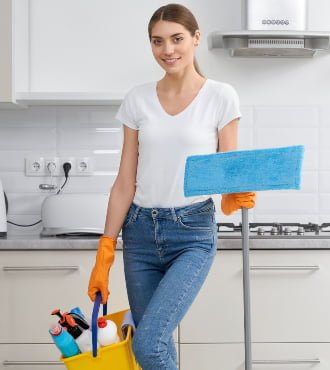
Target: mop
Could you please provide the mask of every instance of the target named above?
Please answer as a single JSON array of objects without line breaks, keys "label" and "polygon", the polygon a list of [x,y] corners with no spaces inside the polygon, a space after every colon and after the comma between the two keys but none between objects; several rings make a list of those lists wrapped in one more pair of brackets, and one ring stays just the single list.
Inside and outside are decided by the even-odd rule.
[{"label": "mop", "polygon": [[[212,154],[188,156],[186,160],[184,182],[184,196],[224,194],[229,193],[289,189],[300,189],[301,175],[304,147],[298,146],[226,152],[220,152]],[[245,370],[252,370],[251,333],[250,296],[249,234],[248,209],[242,208],[242,242],[243,264],[243,287],[244,321],[245,363]]]}]

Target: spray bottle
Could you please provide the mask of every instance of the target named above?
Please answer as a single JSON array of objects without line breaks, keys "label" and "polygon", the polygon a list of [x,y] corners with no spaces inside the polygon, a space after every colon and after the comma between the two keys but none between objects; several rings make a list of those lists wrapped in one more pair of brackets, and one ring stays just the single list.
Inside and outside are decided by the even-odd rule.
[{"label": "spray bottle", "polygon": [[63,357],[70,357],[79,354],[80,352],[79,348],[73,337],[59,324],[54,324],[50,326],[49,332],[55,344],[60,351],[62,353]]}]

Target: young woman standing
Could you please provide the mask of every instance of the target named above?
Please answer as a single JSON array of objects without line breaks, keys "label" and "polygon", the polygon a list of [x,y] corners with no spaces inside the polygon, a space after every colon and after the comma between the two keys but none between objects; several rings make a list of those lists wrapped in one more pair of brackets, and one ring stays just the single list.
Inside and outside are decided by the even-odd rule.
[{"label": "young woman standing", "polygon": [[[97,291],[101,291],[103,303],[108,299],[108,274],[113,261],[118,233],[122,230],[124,267],[128,297],[134,321],[137,327],[133,340],[133,349],[137,360],[144,370],[177,370],[177,359],[172,334],[186,313],[199,291],[209,271],[216,251],[217,239],[214,201],[208,196],[185,197],[183,193],[184,168],[187,156],[192,155],[237,150],[237,125],[240,115],[238,95],[230,85],[205,78],[199,71],[194,55],[200,40],[200,32],[195,17],[186,7],[178,4],[168,4],[155,11],[150,20],[148,30],[153,56],[166,73],[159,82],[147,83],[133,88],[126,96],[116,116],[124,125],[124,140],[119,171],[111,191],[104,234],[100,239],[96,260],[89,283],[89,295],[93,301]],[[242,207],[252,208],[255,203],[255,193],[222,194],[221,206],[224,213],[229,214]]]}]

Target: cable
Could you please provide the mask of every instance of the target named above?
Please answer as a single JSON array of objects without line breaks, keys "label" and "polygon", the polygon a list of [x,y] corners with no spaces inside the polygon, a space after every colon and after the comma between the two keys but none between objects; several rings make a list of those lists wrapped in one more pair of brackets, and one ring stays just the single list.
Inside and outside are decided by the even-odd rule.
[{"label": "cable", "polygon": [[[7,223],[10,224],[21,227],[28,227],[36,225],[42,222],[42,220],[40,220],[32,224],[28,225],[24,225],[15,223],[11,221],[7,220]],[[8,213],[9,207],[9,203],[6,193],[4,193],[5,200],[6,214]]]},{"label": "cable", "polygon": [[63,184],[56,194],[58,195],[64,187],[66,185],[69,175],[69,173],[71,169],[71,163],[67,162],[66,161],[63,165],[63,168],[65,176],[65,180]]},{"label": "cable", "polygon": [[11,221],[7,220],[7,223],[17,226],[22,227],[28,227],[36,225],[42,222],[42,220],[40,220],[32,224],[26,225],[18,224]]},{"label": "cable", "polygon": [[[62,189],[63,189],[67,182],[71,168],[71,163],[67,162],[66,161],[63,165],[63,168],[65,176],[65,180],[63,184],[59,190],[58,190],[57,194],[59,194]],[[29,227],[34,226],[42,222],[42,220],[40,220],[32,224],[25,225],[21,224],[18,224],[11,221],[7,220],[7,223],[10,224],[21,227]],[[6,207],[8,211],[8,200],[5,194]]]}]

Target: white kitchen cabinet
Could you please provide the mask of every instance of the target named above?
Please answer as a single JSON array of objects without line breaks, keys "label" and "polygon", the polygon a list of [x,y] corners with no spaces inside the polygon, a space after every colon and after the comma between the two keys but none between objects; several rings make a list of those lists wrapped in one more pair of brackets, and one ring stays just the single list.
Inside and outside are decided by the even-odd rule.
[{"label": "white kitchen cabinet", "polygon": [[[17,6],[22,7],[29,6],[26,15],[26,21],[29,26],[26,30],[26,39],[21,38],[21,49],[27,48],[27,78],[19,76],[16,86],[17,101],[23,104],[89,104],[116,104],[131,87],[141,83],[141,75],[148,79],[159,79],[160,70],[151,55],[146,28],[148,18],[157,8],[153,2],[147,2],[137,5],[129,1],[123,1],[115,4],[106,0],[98,0],[97,5],[91,9],[89,1],[74,0],[68,1],[55,1],[31,0],[29,1],[19,1]],[[123,18],[119,14],[125,15],[125,24],[130,27],[123,25]],[[132,39],[130,30],[134,30],[134,38]],[[127,9],[134,10],[127,13]]]},{"label": "white kitchen cabinet", "polygon": [[[295,369],[304,370],[310,369],[321,370],[328,370],[330,367],[330,343],[253,343],[252,348],[253,370],[291,370]],[[210,343],[206,344],[183,344],[180,346],[181,350],[181,357],[180,370],[202,370],[206,369],[233,370],[244,370],[244,345],[237,343],[218,344],[216,343]]]},{"label": "white kitchen cabinet", "polygon": [[210,272],[199,294],[180,325],[180,340],[184,343],[195,343],[230,342],[241,341],[244,335],[243,310],[242,271],[242,264],[241,253],[238,251],[229,251],[219,250],[216,255],[214,262]]},{"label": "white kitchen cabinet", "polygon": [[[1,294],[0,315],[0,370],[5,369],[35,370],[40,369],[45,370],[64,367],[59,361],[60,356],[48,332],[50,324],[57,321],[57,317],[52,317],[51,312],[58,307],[63,311],[67,311],[74,307],[79,306],[85,314],[91,316],[92,306],[87,294],[87,289],[90,273],[94,264],[96,252],[95,250],[44,250],[10,251],[0,251],[0,290]],[[110,271],[110,294],[108,302],[108,313],[114,312],[129,308],[126,291],[122,255],[122,250],[116,250],[115,262]],[[175,336],[176,346],[178,339],[178,333],[176,330]],[[102,315],[102,307],[99,314]]]},{"label": "white kitchen cabinet", "polygon": [[[0,307],[0,343],[52,343],[48,331],[51,323],[57,320],[49,314],[56,308],[67,311],[76,306],[80,307],[86,315],[91,315],[92,305],[87,295],[87,289],[90,273],[95,260],[95,251],[5,251],[0,253],[0,288],[2,300]],[[110,288],[111,292],[108,303],[108,311],[112,312],[128,308],[128,302],[126,293],[121,251],[116,251],[116,260],[110,274]]]},{"label": "white kitchen cabinet", "polygon": [[59,361],[60,354],[53,344],[0,344],[0,370],[58,370],[62,370],[66,369],[63,363]]},{"label": "white kitchen cabinet", "polygon": [[278,342],[330,342],[330,291],[328,287],[330,279],[330,250],[313,250],[297,251],[291,250],[289,251],[253,251],[251,261],[251,268],[256,268],[251,271],[251,288],[252,336],[254,341],[263,342],[273,341]]},{"label": "white kitchen cabinet", "polygon": [[[330,251],[326,250],[252,250],[250,254],[252,340],[260,342],[330,342],[330,292],[328,285],[330,278]],[[201,292],[180,325],[180,340],[185,343],[222,343],[243,341],[244,337],[242,278],[242,260],[241,251],[220,250],[217,254],[214,264]]]},{"label": "white kitchen cabinet", "polygon": [[27,91],[29,87],[29,21],[28,17],[29,13],[29,1],[13,0],[1,0],[0,3],[0,90],[0,108],[19,108],[21,107],[16,100],[16,91]]},{"label": "white kitchen cabinet", "polygon": [[1,52],[0,57],[0,104],[5,107],[10,106],[13,102],[13,57],[13,39],[12,16],[12,11],[13,5],[11,0],[2,0],[0,3],[0,48]]}]

